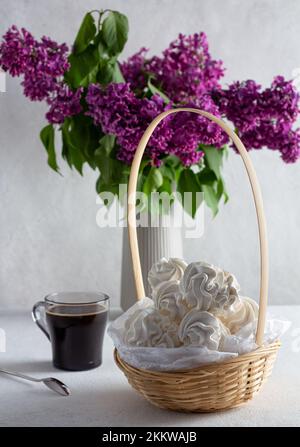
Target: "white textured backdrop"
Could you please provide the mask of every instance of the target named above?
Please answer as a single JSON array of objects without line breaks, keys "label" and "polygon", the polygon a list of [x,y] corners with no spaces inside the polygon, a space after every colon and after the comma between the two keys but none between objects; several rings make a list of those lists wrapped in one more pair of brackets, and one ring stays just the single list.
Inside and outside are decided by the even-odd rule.
[{"label": "white textured backdrop", "polygon": [[[45,154],[38,137],[39,130],[44,124],[44,106],[29,102],[23,95],[17,79],[7,78],[7,93],[0,93],[1,130],[0,135],[0,187],[1,201],[0,224],[0,307],[28,306],[50,291],[68,289],[101,289],[111,296],[113,305],[118,305],[119,297],[122,229],[99,229],[95,222],[97,207],[94,186],[96,175],[87,169],[83,178],[62,164],[63,177],[58,176],[47,167]],[[252,78],[265,85],[270,84],[273,76],[280,73],[290,78],[293,69],[300,66],[300,2],[296,0],[184,0],[130,0],[126,1],[82,0],[0,0],[1,21],[0,26],[1,36],[12,23],[28,28],[37,37],[46,34],[57,40],[71,44],[83,15],[87,10],[105,8],[117,9],[127,14],[130,22],[130,34],[125,56],[145,45],[157,54],[179,33],[192,33],[202,30],[207,32],[213,57],[224,59],[227,70],[225,82]],[[298,289],[300,257],[299,252],[299,227],[300,165],[285,165],[276,153],[266,150],[251,154],[262,186],[269,229],[271,268],[270,303],[299,303]],[[216,263],[236,274],[244,292],[256,298],[258,290],[258,248],[256,226],[249,188],[240,158],[232,152],[224,169],[231,200],[211,223],[207,212],[205,236],[199,240],[185,240],[185,255],[188,260],[203,259]]]}]

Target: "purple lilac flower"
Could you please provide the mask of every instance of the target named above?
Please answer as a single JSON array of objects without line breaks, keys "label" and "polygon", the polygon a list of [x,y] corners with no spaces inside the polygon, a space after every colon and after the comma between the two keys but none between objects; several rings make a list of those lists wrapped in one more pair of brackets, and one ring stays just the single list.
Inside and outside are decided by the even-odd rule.
[{"label": "purple lilac flower", "polygon": [[273,80],[271,87],[266,89],[262,92],[260,104],[261,110],[265,109],[265,112],[270,111],[273,116],[276,113],[277,118],[283,121],[288,122],[286,121],[295,122],[299,112],[299,93],[294,86],[292,81],[286,81],[283,76],[276,76]]},{"label": "purple lilac flower", "polygon": [[[138,99],[130,89],[129,84],[123,83],[118,84],[112,83],[105,89],[98,85],[90,85],[86,98],[89,108],[88,115],[92,116],[95,124],[100,125],[105,133],[116,135],[118,143],[121,149],[117,157],[128,164],[132,161],[136,148],[144,130],[157,115],[164,110],[163,100],[159,97],[155,96],[150,99]],[[158,141],[156,137],[155,144],[161,148],[164,141]]]},{"label": "purple lilac flower", "polygon": [[[89,107],[88,115],[92,116],[96,125],[101,125],[103,132],[116,135],[119,148],[118,158],[127,163],[131,162],[140,139],[147,126],[161,112],[168,109],[171,105],[166,106],[160,97],[155,95],[150,99],[144,98],[140,99],[135,96],[128,83],[124,84],[111,84],[105,89],[98,85],[90,85],[86,99]],[[185,112],[169,117],[162,122],[155,131],[148,144],[148,153],[155,164],[159,164],[159,157],[169,154],[177,155],[185,165],[190,165],[198,162],[203,155],[198,149],[200,143],[221,146],[228,140],[220,128],[215,123],[208,123],[206,118]],[[195,105],[218,115],[218,109],[209,96],[202,96]]]},{"label": "purple lilac flower", "polygon": [[293,85],[291,81],[287,81],[282,77],[278,76],[273,81],[270,87],[262,91],[261,86],[251,80],[243,82],[235,82],[226,89],[222,90],[216,90],[213,94],[213,98],[222,113],[233,123],[237,130],[247,149],[260,149],[264,147],[274,150],[279,150],[284,161],[289,162],[295,162],[300,156],[300,147],[299,130],[293,130],[292,128],[299,112],[299,94]]},{"label": "purple lilac flower", "polygon": [[267,147],[272,150],[278,150],[281,154],[282,159],[287,163],[294,163],[300,156],[300,129],[293,130],[289,124],[287,126],[261,122],[259,126],[240,135],[247,149],[260,149],[264,147]]},{"label": "purple lilac flower", "polygon": [[32,53],[36,46],[36,42],[32,35],[28,31],[22,28],[20,32],[16,26],[12,26],[3,36],[3,40],[0,44],[0,65],[4,71],[8,71],[11,76],[19,76],[24,73],[29,59]]},{"label": "purple lilac flower", "polygon": [[290,131],[286,133],[281,135],[280,148],[281,156],[283,160],[287,163],[293,163],[297,161],[300,157],[300,129],[295,129],[297,130],[290,130]]},{"label": "purple lilac flower", "polygon": [[40,42],[34,39],[32,35],[25,29],[18,30],[17,26],[12,26],[3,37],[3,41],[0,45],[0,65],[4,70],[9,72],[13,76],[23,76],[22,84],[24,88],[24,94],[33,101],[39,101],[46,100],[51,107],[46,115],[49,122],[54,123],[62,123],[67,116],[71,116],[77,114],[81,111],[80,101],[83,88],[73,92],[67,85],[63,83],[62,77],[69,68],[69,63],[67,58],[68,52],[68,48],[66,44],[59,44],[47,37],[42,37]]},{"label": "purple lilac flower", "polygon": [[35,101],[41,101],[47,98],[57,89],[60,79],[69,68],[69,64],[67,58],[68,48],[66,44],[59,44],[47,37],[43,37],[40,42],[34,39],[32,35],[22,27],[20,32],[16,26],[12,26],[3,37],[3,41],[0,45],[0,65],[4,70],[9,72],[13,76],[23,76],[22,84],[24,88],[24,95]]},{"label": "purple lilac flower", "polygon": [[[183,163],[188,166],[196,163],[204,156],[203,152],[198,150],[199,144],[208,145],[213,145],[218,148],[224,146],[228,141],[228,137],[217,124],[210,121],[206,118],[189,112],[183,112],[172,115],[168,126],[172,129],[172,137],[168,142],[168,152],[179,157]],[[186,107],[195,107],[199,109],[207,111],[220,118],[218,109],[211,99],[209,95],[204,95],[196,101],[192,103],[187,104]]]},{"label": "purple lilac flower", "polygon": [[136,91],[142,92],[146,85],[146,66],[145,68],[146,60],[146,55],[148,51],[146,48],[142,47],[138,52],[134,54],[130,57],[124,62],[120,64],[120,67],[123,75],[126,80],[132,87]]},{"label": "purple lilac flower", "polygon": [[[224,73],[222,61],[213,60],[210,55],[206,35],[202,33],[189,36],[180,35],[163,53],[161,57],[146,58],[147,49],[143,48],[120,65],[127,84],[111,84],[105,89],[97,85],[91,85],[88,90],[87,101],[89,108],[88,114],[92,116],[96,125],[101,125],[104,132],[116,135],[119,148],[118,158],[127,163],[131,162],[138,143],[146,127],[158,113],[169,108],[158,95],[153,95],[150,99],[143,97],[149,76],[154,78],[153,82],[169,96],[173,104],[197,107],[209,111],[217,116],[223,115],[233,123],[248,149],[260,149],[265,146],[271,149],[280,151],[283,160],[288,163],[295,162],[300,156],[300,129],[292,129],[299,113],[299,95],[292,83],[279,76],[274,79],[270,87],[264,90],[255,81],[236,82],[223,91],[218,83]],[[21,76],[25,95],[34,101],[46,100],[50,107],[46,116],[50,123],[61,124],[66,117],[80,113],[82,109],[80,104],[83,89],[71,90],[63,81],[63,75],[69,69],[68,48],[64,43],[60,45],[46,36],[38,42],[26,29],[13,26],[6,32],[0,45],[0,67],[14,76]],[[167,154],[176,154],[186,166],[197,163],[203,155],[198,144],[214,145],[220,147],[227,142],[227,137],[217,125],[209,122],[203,117],[186,112],[168,117],[157,128],[148,145],[148,152],[154,164],[159,164],[161,157]]]},{"label": "purple lilac flower", "polygon": [[223,76],[224,72],[222,61],[213,60],[210,55],[209,51],[208,42],[204,32],[188,36],[180,34],[177,39],[170,44],[161,57],[155,56],[147,61],[144,59],[146,51],[143,48],[124,63],[122,64],[121,68],[126,81],[129,82],[134,90],[141,90],[146,84],[146,75],[152,74],[158,85],[171,100],[177,103],[192,101],[214,88],[219,87],[219,79]]},{"label": "purple lilac flower", "polygon": [[37,44],[37,47],[31,56],[24,74],[24,79],[22,83],[25,95],[31,99],[40,101],[48,97],[51,93],[56,91],[59,80],[69,68],[69,64],[67,58],[68,47],[64,44],[59,45],[55,42],[48,38],[43,37],[40,43]]},{"label": "purple lilac flower", "polygon": [[71,90],[68,86],[62,85],[57,91],[55,96],[48,100],[50,107],[49,111],[47,112],[46,117],[50,123],[55,124],[62,124],[66,117],[76,115],[81,112],[82,108],[80,102],[83,90],[83,87],[79,88],[75,91]]}]

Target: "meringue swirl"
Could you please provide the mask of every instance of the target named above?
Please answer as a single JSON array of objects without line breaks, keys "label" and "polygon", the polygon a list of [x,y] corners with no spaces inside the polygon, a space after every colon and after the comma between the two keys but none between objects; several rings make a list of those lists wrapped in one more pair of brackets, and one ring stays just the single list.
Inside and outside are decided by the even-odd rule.
[{"label": "meringue swirl", "polygon": [[154,264],[150,270],[148,276],[148,281],[153,291],[163,283],[170,281],[181,281],[182,278],[187,265],[184,261],[178,258],[170,258],[168,261],[166,258],[162,258],[162,259]]},{"label": "meringue swirl", "polygon": [[170,348],[179,346],[180,344],[178,337],[178,326],[166,316],[164,316],[156,309],[150,307],[143,309],[139,309],[126,321],[124,342],[129,345],[135,346],[152,347],[166,347]]},{"label": "meringue swirl", "polygon": [[250,298],[239,296],[240,287],[234,275],[206,262],[194,262],[188,265],[178,258],[162,259],[153,265],[149,273],[148,278],[152,291],[152,301],[148,299],[151,304],[147,307],[139,308],[129,316],[125,323],[124,341],[127,345],[139,347],[157,347],[176,348],[182,346],[204,347],[210,350],[217,350],[222,351],[226,344],[227,336],[237,334],[242,328],[256,320],[258,315],[258,304]]},{"label": "meringue swirl", "polygon": [[185,345],[194,346],[203,346],[211,350],[216,350],[218,349],[222,334],[221,325],[218,319],[210,313],[206,311],[201,311],[193,308],[182,320],[179,326],[178,333],[180,341]]},{"label": "meringue swirl", "polygon": [[214,300],[213,308],[219,310],[227,310],[238,300],[240,287],[234,275],[224,271],[223,283],[218,292]]},{"label": "meringue swirl", "polygon": [[165,282],[161,283],[153,292],[152,297],[155,307],[160,311],[162,315],[168,315],[170,319],[174,320],[178,320],[187,310],[183,303],[183,295],[181,290],[179,281],[171,280],[173,281]]},{"label": "meringue swirl", "polygon": [[224,281],[224,274],[222,270],[210,264],[203,262],[194,262],[189,264],[184,273],[182,282],[182,286],[185,300],[190,308],[195,308],[199,310],[208,311],[222,286]]},{"label": "meringue swirl", "polygon": [[257,319],[259,307],[257,303],[252,299],[247,297],[243,297],[239,296],[235,303],[228,312],[225,312],[219,315],[218,316],[223,323],[227,327],[231,334],[236,334],[240,329],[248,324],[253,322]]}]

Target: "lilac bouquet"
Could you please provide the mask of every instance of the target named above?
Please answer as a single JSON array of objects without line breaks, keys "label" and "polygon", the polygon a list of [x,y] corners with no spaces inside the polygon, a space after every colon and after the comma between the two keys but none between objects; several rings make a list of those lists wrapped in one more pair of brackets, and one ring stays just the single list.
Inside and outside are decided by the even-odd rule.
[{"label": "lilac bouquet", "polygon": [[[48,123],[42,130],[40,136],[48,154],[48,163],[54,170],[59,171],[56,159],[55,132],[60,131],[62,155],[69,165],[81,173],[85,163],[100,173],[96,186],[97,192],[108,191],[119,195],[119,184],[127,183],[131,164],[138,143],[145,129],[158,114],[172,107],[197,107],[230,121],[249,150],[267,148],[278,151],[286,163],[294,163],[300,157],[300,130],[293,128],[299,113],[299,95],[292,83],[281,76],[275,77],[270,87],[264,89],[253,80],[238,81],[224,88],[220,84],[224,72],[223,61],[212,59],[206,36],[203,32],[188,36],[180,34],[160,56],[148,56],[148,50],[143,48],[127,60],[120,63],[119,58],[127,40],[128,30],[128,19],[118,11],[91,11],[85,15],[71,51],[66,44],[59,44],[47,37],[37,40],[26,30],[12,26],[6,33],[0,43],[0,67],[11,75],[21,77],[25,95],[32,101],[44,101],[48,108],[46,115]],[[228,138],[220,128],[203,117],[184,112],[167,118],[158,127],[151,138],[139,174],[139,189],[149,195],[154,191],[172,192],[175,184],[179,193],[203,191],[205,201],[216,215],[220,199],[228,200],[221,171]],[[196,201],[192,206],[191,215],[195,215],[197,207]]]}]

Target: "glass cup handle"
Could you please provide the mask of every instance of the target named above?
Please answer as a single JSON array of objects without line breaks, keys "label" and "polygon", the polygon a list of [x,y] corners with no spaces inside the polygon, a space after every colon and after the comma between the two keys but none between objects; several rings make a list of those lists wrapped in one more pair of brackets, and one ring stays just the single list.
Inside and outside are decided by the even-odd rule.
[{"label": "glass cup handle", "polygon": [[[45,319],[45,309],[46,303],[43,301],[38,301],[33,307],[32,312],[32,316],[33,320],[46,336],[50,341],[50,336],[48,331],[47,326]],[[42,313],[40,308],[44,308],[44,312]]]}]

